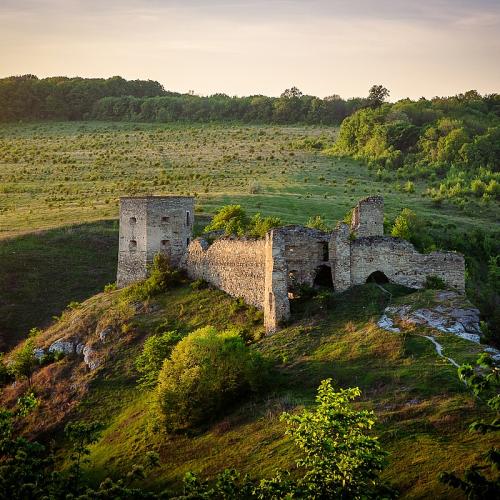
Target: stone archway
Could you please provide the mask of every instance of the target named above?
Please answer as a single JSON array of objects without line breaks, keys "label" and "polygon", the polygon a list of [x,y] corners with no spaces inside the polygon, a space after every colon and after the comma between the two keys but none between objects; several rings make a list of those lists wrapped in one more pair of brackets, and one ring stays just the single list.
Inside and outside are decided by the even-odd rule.
[{"label": "stone archway", "polygon": [[386,275],[382,272],[380,271],[377,271],[373,272],[367,277],[366,282],[369,283],[375,283],[380,284],[389,283],[390,281]]}]

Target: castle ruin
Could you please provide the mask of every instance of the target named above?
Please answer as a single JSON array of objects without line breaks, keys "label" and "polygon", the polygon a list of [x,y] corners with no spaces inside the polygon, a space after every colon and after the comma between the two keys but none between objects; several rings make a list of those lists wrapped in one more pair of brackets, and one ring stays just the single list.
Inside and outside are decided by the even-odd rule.
[{"label": "castle ruin", "polygon": [[264,239],[218,238],[211,244],[203,238],[192,239],[194,216],[194,201],[192,197],[168,196],[132,197],[120,198],[120,231],[117,285],[121,287],[145,278],[155,254],[162,253],[168,256],[173,265],[185,269],[190,279],[202,279],[232,296],[241,298],[264,312],[265,331],[274,332],[290,315],[290,300],[298,286],[327,286],[337,293],[371,280],[384,280],[414,288],[422,288],[429,276],[439,277],[450,287],[463,292],[465,268],[463,255],[453,252],[434,252],[421,255],[408,241],[383,235],[384,204],[382,196],[369,197],[360,201],[353,211],[351,225],[341,223],[330,233],[297,225],[290,225],[270,230]]}]

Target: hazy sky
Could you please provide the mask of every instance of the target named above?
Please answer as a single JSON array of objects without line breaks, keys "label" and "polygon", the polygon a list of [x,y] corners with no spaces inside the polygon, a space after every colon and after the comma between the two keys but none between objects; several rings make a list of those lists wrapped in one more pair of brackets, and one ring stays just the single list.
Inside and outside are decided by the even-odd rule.
[{"label": "hazy sky", "polygon": [[296,84],[304,93],[324,96],[336,93],[346,97],[366,94],[371,84],[380,83],[391,89],[391,98],[448,95],[474,88],[483,93],[500,92],[500,0],[189,0],[0,0],[0,76],[31,73],[40,76],[114,76],[158,80],[168,89],[180,91],[192,90],[203,95],[220,92],[236,95],[258,94],[279,95],[283,89]]}]

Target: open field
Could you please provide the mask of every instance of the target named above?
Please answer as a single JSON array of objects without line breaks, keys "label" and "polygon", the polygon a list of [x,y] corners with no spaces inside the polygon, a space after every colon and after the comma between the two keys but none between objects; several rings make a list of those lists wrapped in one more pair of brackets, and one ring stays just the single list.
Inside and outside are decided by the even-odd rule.
[{"label": "open field", "polygon": [[470,227],[487,227],[498,213],[488,207],[478,208],[472,216],[456,208],[437,208],[427,199],[421,197],[423,186],[416,186],[416,192],[411,194],[398,192],[391,183],[377,181],[364,166],[352,161],[327,157],[295,147],[302,138],[324,136],[332,142],[336,133],[336,128],[312,126],[189,125],[80,122],[15,125],[0,126],[0,238],[28,231],[117,217],[118,211],[118,197],[124,195],[159,194],[196,194],[198,212],[211,212],[216,207],[229,202],[240,203],[251,212],[259,211],[280,216],[285,222],[304,223],[310,215],[321,214],[331,223],[344,215],[358,199],[368,194],[381,193],[385,196],[388,215],[394,217],[402,207],[408,206],[438,223],[443,222]]},{"label": "open field", "polygon": [[337,130],[331,127],[222,124],[153,124],[81,122],[0,125],[0,241],[0,253],[3,263],[0,273],[0,334],[12,344],[32,327],[44,325],[70,301],[83,299],[99,290],[114,278],[116,266],[117,230],[118,200],[121,195],[159,194],[195,194],[198,220],[226,203],[241,203],[250,214],[260,211],[265,214],[280,216],[285,223],[305,223],[311,215],[322,215],[332,226],[361,198],[369,194],[384,194],[387,217],[392,220],[403,207],[409,207],[428,220],[430,230],[442,235],[459,230],[466,234],[478,228],[488,231],[494,229],[499,213],[497,205],[477,206],[472,214],[451,205],[437,207],[421,195],[426,186],[416,183],[415,193],[403,193],[397,189],[398,178],[391,182],[381,182],[363,165],[352,160],[332,158],[299,147],[304,137],[324,137],[326,142],[333,141]]}]

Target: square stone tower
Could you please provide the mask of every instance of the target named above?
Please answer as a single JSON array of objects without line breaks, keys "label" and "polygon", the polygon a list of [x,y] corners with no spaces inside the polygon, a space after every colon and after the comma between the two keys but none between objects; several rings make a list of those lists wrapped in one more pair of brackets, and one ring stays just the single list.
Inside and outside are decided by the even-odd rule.
[{"label": "square stone tower", "polygon": [[162,253],[168,256],[173,266],[177,266],[185,252],[192,238],[192,230],[194,222],[194,198],[182,196],[149,196],[145,197],[120,197],[119,242],[119,248],[117,278],[117,286],[121,287],[146,278],[148,273],[148,267],[157,253]]}]

